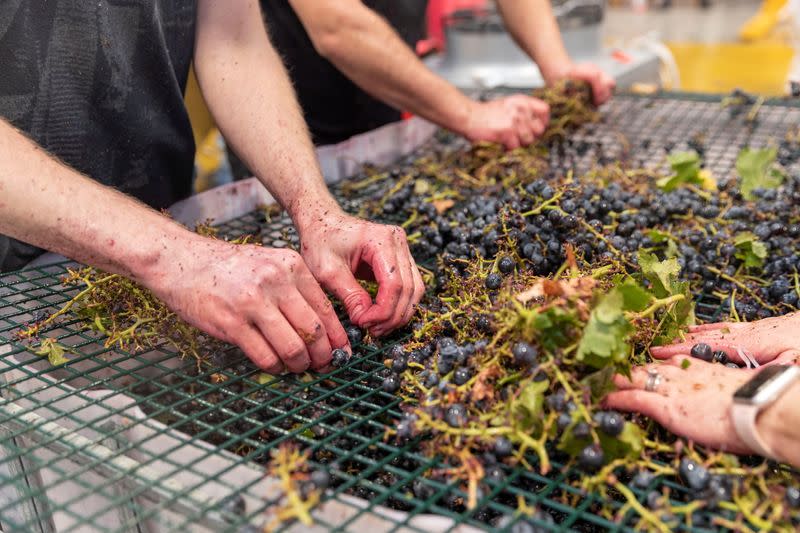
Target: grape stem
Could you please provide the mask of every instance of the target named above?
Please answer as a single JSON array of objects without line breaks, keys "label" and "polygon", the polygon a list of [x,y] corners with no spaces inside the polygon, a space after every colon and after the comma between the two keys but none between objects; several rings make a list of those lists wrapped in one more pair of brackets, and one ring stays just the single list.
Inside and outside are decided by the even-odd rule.
[{"label": "grape stem", "polygon": [[650,317],[661,308],[668,307],[686,298],[684,294],[676,294],[663,298],[654,300],[646,309],[638,313],[633,313],[629,316],[633,319],[641,319]]},{"label": "grape stem", "polygon": [[670,533],[671,529],[662,521],[657,516],[641,505],[633,492],[618,481],[615,481],[612,486],[624,496],[631,507],[637,511],[644,520],[651,524],[654,528],[662,533]]}]

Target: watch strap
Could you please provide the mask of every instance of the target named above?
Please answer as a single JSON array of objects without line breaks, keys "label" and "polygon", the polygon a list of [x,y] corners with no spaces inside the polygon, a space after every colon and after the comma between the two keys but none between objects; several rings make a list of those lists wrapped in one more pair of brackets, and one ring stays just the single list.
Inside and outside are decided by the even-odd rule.
[{"label": "watch strap", "polygon": [[775,459],[776,456],[771,448],[760,436],[756,425],[758,415],[763,406],[735,403],[732,410],[732,418],[735,429],[740,439],[752,450],[756,453],[762,456]]}]

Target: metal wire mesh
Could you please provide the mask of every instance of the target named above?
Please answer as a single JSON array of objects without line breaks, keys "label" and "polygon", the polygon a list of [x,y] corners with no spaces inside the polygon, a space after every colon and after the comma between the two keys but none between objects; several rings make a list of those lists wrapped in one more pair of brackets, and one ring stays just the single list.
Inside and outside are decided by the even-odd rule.
[{"label": "metal wire mesh", "polygon": [[[320,528],[342,531],[386,530],[441,531],[463,524],[484,530],[492,517],[514,513],[518,497],[551,513],[562,531],[632,531],[637,521],[630,510],[618,522],[597,512],[597,495],[583,494],[563,482],[576,474],[557,462],[548,477],[521,468],[507,469],[503,482],[491,482],[474,511],[465,510],[460,489],[421,476],[439,464],[437,459],[419,455],[415,441],[399,447],[384,441],[385,426],[400,415],[397,398],[381,391],[383,351],[402,339],[401,335],[379,346],[357,345],[351,363],[326,375],[272,378],[261,374],[233,347],[205,364],[180,359],[167,348],[136,354],[104,348],[101,339],[67,319],[45,334],[74,349],[69,363],[55,370],[16,339],[15,333],[38,314],[58,308],[78,291],[60,284],[68,263],[6,274],[0,280],[0,531],[131,531],[207,529],[214,531],[238,531],[247,524],[262,525],[279,493],[274,481],[264,479],[263,467],[272,449],[289,439],[311,450],[312,465],[325,464],[335,480],[314,520]],[[586,169],[599,159],[615,159],[627,153],[644,165],[663,166],[666,152],[702,142],[706,165],[722,180],[730,175],[741,145],[763,145],[782,138],[788,129],[800,123],[800,108],[775,103],[763,106],[755,124],[721,109],[718,102],[680,97],[619,97],[607,108],[604,123],[586,128],[570,140],[585,145],[580,161],[554,163]],[[287,217],[266,218],[259,211],[218,226],[223,236],[256,235],[268,246],[296,245],[296,236]],[[697,313],[706,320],[719,320],[723,311],[720,301],[700,296]],[[657,478],[652,488],[668,483],[677,502],[686,488]],[[631,488],[641,502],[648,491]],[[350,198],[348,208],[356,210],[359,202]]]}]

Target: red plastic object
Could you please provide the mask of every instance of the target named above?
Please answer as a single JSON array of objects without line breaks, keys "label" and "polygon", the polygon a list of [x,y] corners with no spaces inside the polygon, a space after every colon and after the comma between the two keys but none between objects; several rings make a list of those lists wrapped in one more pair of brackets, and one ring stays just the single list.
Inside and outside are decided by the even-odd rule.
[{"label": "red plastic object", "polygon": [[445,49],[444,28],[445,22],[450,15],[457,11],[466,10],[485,11],[489,0],[429,0],[426,13],[428,38],[417,43],[417,53],[424,56],[435,51],[441,51]]},{"label": "red plastic object", "polygon": [[612,53],[612,58],[618,62],[624,64],[629,64],[632,60],[630,55],[624,51],[616,49]]}]

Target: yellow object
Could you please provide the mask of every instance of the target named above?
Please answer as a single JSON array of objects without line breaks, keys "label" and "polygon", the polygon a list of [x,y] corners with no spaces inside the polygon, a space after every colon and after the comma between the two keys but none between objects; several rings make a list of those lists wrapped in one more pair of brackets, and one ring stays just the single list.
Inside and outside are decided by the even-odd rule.
[{"label": "yellow object", "polygon": [[196,145],[195,164],[196,173],[195,188],[196,192],[201,192],[214,186],[213,176],[220,168],[226,157],[220,141],[220,134],[203,98],[193,70],[193,68],[190,72],[185,95],[185,102],[188,111]]},{"label": "yellow object", "polygon": [[674,56],[680,72],[682,90],[693,92],[727,93],[736,88],[763,95],[778,96],[784,94],[785,82],[793,55],[792,47],[780,43],[765,42],[749,44],[730,43],[709,45],[689,43],[667,43]]},{"label": "yellow object", "polygon": [[702,183],[701,186],[703,189],[711,191],[717,191],[717,181],[715,177],[712,172],[706,169],[701,169],[698,174],[699,177]]},{"label": "yellow object", "polygon": [[195,145],[199,146],[211,130],[215,128],[215,124],[202,96],[193,68],[190,71],[184,99],[189,115],[194,135]]},{"label": "yellow object", "polygon": [[788,0],[763,0],[762,4],[757,13],[746,22],[741,28],[739,34],[741,39],[745,41],[753,41],[765,38],[771,33],[777,23],[779,13]]}]

